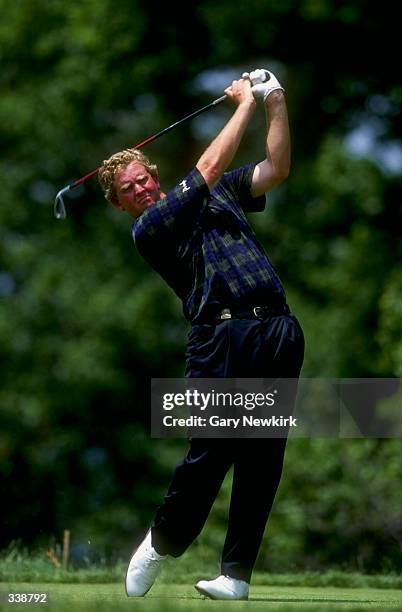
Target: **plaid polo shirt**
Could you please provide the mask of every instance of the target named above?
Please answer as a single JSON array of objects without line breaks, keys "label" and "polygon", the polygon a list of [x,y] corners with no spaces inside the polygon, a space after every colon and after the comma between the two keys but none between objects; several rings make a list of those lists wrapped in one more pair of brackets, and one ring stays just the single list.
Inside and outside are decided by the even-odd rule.
[{"label": "plaid polo shirt", "polygon": [[194,323],[211,320],[223,307],[244,308],[256,305],[285,303],[285,294],[278,276],[248,222],[245,213],[262,211],[265,207],[265,196],[253,198],[250,192],[252,176],[256,163],[224,174],[211,192],[200,173],[196,168],[164,198],[147,209],[134,222],[131,232],[140,255],[162,276],[183,302],[183,311],[186,319]]}]

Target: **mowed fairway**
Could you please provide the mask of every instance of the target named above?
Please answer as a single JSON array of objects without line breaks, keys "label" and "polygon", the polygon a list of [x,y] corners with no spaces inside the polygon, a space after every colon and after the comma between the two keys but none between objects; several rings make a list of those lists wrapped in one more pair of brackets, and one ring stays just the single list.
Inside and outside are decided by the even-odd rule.
[{"label": "mowed fairway", "polygon": [[[145,598],[135,599],[127,599],[121,584],[60,584],[4,583],[0,585],[1,599],[0,610],[32,609],[55,610],[59,611],[88,610],[100,612],[127,610],[140,610],[146,612],[158,612],[162,610],[177,612],[187,611],[196,612],[211,610],[279,610],[284,612],[300,610],[305,611],[338,610],[369,610],[402,609],[402,593],[398,590],[362,588],[358,589],[350,589],[330,587],[290,587],[252,586],[249,602],[228,602],[205,600],[200,597],[191,585],[155,585]],[[49,603],[40,605],[6,604],[7,592],[49,593]]]}]

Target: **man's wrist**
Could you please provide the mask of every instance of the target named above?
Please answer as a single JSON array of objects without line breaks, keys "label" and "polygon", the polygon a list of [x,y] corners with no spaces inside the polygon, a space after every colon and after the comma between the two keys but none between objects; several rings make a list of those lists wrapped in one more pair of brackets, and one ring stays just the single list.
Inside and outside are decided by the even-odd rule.
[{"label": "man's wrist", "polygon": [[244,100],[239,104],[238,108],[241,108],[250,112],[255,110],[255,109],[257,105],[255,100],[253,96],[251,99]]},{"label": "man's wrist", "polygon": [[264,102],[266,107],[275,106],[273,105],[282,104],[285,102],[285,95],[283,90],[279,89],[272,91],[266,98]]}]

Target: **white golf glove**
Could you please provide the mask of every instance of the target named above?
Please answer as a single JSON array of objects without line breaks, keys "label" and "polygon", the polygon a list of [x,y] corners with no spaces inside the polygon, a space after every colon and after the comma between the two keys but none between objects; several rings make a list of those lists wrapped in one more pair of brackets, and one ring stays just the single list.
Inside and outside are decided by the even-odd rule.
[{"label": "white golf glove", "polygon": [[273,73],[265,69],[257,69],[249,73],[243,73],[243,78],[250,78],[252,85],[251,90],[256,100],[261,99],[265,102],[267,98],[272,91],[279,90],[285,91]]}]

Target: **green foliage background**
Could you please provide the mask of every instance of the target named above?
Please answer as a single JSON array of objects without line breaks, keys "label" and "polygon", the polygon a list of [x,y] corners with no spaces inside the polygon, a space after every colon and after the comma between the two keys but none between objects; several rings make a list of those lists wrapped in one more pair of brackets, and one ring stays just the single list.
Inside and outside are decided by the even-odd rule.
[{"label": "green foliage background", "polygon": [[[140,0],[13,0],[0,0],[0,136],[1,140],[0,275],[0,460],[2,514],[1,547],[16,539],[30,546],[43,546],[65,528],[71,528],[76,559],[98,554],[113,558],[126,555],[143,532],[163,494],[173,466],[185,449],[185,443],[149,440],[149,378],[182,375],[186,328],[178,301],[134,251],[128,219],[107,207],[94,180],[71,194],[68,220],[61,224],[52,217],[53,196],[63,185],[95,168],[103,158],[146,137],[221,94],[224,87],[244,70],[260,66],[273,67],[286,87],[293,142],[292,176],[270,196],[267,213],[251,218],[286,287],[290,305],[303,324],[308,345],[303,376],[376,377],[402,376],[401,104],[402,90],[396,56],[400,32],[395,3],[358,0],[253,0],[238,3],[208,0],[186,5],[175,1],[153,6]],[[258,565],[259,569],[346,567],[367,571],[397,569],[401,560],[401,448],[399,440],[294,440],[289,444],[284,475]],[[160,166],[162,184],[167,190],[188,172],[231,111],[221,107],[149,146],[147,152]],[[227,480],[198,546],[207,555],[217,556],[223,535],[230,484]],[[264,157],[264,120],[262,110],[249,128],[234,165]],[[372,142],[363,155],[354,155],[351,145],[358,134]]]}]

